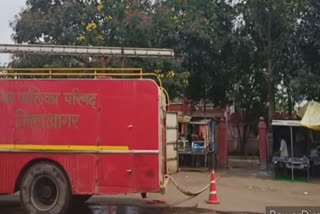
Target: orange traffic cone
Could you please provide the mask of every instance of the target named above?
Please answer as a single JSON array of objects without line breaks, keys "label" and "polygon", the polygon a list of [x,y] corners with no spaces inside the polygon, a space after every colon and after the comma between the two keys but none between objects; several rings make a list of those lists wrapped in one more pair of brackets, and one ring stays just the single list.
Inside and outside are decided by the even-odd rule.
[{"label": "orange traffic cone", "polygon": [[209,196],[209,200],[206,202],[209,204],[219,204],[219,203],[216,192],[216,179],[214,170],[212,170],[211,176],[210,189]]}]

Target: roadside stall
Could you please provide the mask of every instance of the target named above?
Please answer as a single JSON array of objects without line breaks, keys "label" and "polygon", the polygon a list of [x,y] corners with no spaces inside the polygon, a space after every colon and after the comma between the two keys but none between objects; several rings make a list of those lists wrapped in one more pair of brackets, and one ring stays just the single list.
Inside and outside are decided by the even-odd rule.
[{"label": "roadside stall", "polygon": [[291,181],[295,180],[295,173],[301,171],[305,171],[307,175],[307,180],[309,180],[311,170],[311,176],[317,177],[320,173],[320,103],[314,102],[312,101],[300,108],[297,115],[303,119],[300,120],[275,120],[272,122],[273,136],[273,155],[272,159],[275,167],[275,176],[283,173],[284,169],[290,169],[291,173]]},{"label": "roadside stall", "polygon": [[295,173],[301,174],[301,171],[309,181],[310,161],[308,157],[308,144],[309,140],[307,137],[305,128],[303,128],[298,120],[272,120],[273,140],[273,155],[272,159],[274,166],[274,174],[275,178],[287,178],[289,173],[291,181],[295,181]]},{"label": "roadside stall", "polygon": [[305,105],[298,111],[298,115],[302,118],[301,123],[301,125],[308,128],[309,130],[311,142],[310,146],[309,157],[311,165],[311,175],[314,177],[320,177],[320,103],[318,102],[311,101]]},{"label": "roadside stall", "polygon": [[178,151],[179,157],[179,169],[203,170],[207,170],[210,168],[214,168],[215,156],[215,122],[210,119],[202,120],[189,122],[187,127],[187,131],[184,136],[179,136],[184,139],[184,143],[180,143]]},{"label": "roadside stall", "polygon": [[191,118],[191,117],[183,115],[178,115],[178,130],[179,136],[178,140],[179,148],[184,148],[188,147],[188,138],[187,140],[188,132],[188,126],[190,122]]}]

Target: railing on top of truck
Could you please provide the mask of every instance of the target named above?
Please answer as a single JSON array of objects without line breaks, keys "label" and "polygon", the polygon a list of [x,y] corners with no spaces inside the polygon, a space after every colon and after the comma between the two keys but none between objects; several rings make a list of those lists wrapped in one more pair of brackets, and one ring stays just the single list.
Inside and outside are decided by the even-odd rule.
[{"label": "railing on top of truck", "polygon": [[142,79],[147,77],[152,78],[156,81],[162,93],[166,98],[168,103],[170,102],[170,98],[168,93],[163,86],[160,76],[158,74],[149,72],[148,73],[144,73],[142,68],[0,68],[0,79],[5,78],[11,78],[15,79],[26,78],[30,78],[34,79],[39,78],[50,78],[48,79],[57,78],[81,78],[98,79],[104,77],[119,78],[123,77],[128,78],[138,78]]}]

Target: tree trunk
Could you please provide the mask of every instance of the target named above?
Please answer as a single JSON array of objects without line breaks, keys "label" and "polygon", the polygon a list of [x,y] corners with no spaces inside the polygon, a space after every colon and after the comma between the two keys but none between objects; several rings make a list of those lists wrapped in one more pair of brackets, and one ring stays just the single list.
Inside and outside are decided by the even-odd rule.
[{"label": "tree trunk", "polygon": [[270,127],[272,119],[273,119],[274,113],[275,104],[274,99],[274,85],[272,75],[272,60],[270,59],[268,59],[268,75],[267,79],[268,95],[268,104],[269,102],[268,111],[268,123],[269,127]]},{"label": "tree trunk", "polygon": [[290,87],[288,87],[288,113],[290,118],[292,116],[293,108],[292,102],[291,91]]},{"label": "tree trunk", "polygon": [[203,99],[204,105],[204,117],[206,120],[207,108],[206,104],[207,94],[207,86],[205,85],[204,100]]},{"label": "tree trunk", "polygon": [[268,113],[268,126],[270,129],[275,109],[275,101],[274,90],[273,71],[272,53],[272,49],[273,47],[271,33],[272,29],[271,26],[272,20],[270,14],[269,15],[268,20],[267,31],[267,35],[266,39],[267,43],[266,49],[267,65],[267,75],[268,99],[269,104]]},{"label": "tree trunk", "polygon": [[206,104],[207,106],[206,99],[204,99],[203,103],[204,101],[204,118],[206,119],[207,112],[207,108]]}]

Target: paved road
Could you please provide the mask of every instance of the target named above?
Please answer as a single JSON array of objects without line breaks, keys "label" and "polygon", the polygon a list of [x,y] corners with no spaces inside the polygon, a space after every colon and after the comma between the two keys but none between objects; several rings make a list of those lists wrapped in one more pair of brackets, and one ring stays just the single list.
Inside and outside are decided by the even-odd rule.
[{"label": "paved road", "polygon": [[[92,200],[81,207],[73,208],[70,210],[69,214],[197,214],[212,214],[213,212],[212,210],[208,210],[195,208],[170,208],[165,205],[155,206],[151,205],[145,206],[136,206],[116,205],[118,206],[104,204],[100,202],[96,202]],[[1,213],[8,214],[27,214],[20,205],[19,200],[17,195],[12,196],[0,196],[0,209]]]},{"label": "paved road", "polygon": [[[168,205],[156,205],[146,206],[146,201],[142,200],[140,194],[132,194],[116,196],[97,196],[89,200],[89,202],[86,206],[79,209],[79,211],[74,210],[69,214],[127,214],[179,214],[185,213],[189,214],[198,213],[213,213],[213,211],[203,210],[208,209],[234,213],[241,211],[244,213],[265,213],[265,206],[319,206],[320,180],[313,180],[309,183],[296,183],[281,181],[276,181],[268,174],[260,170],[248,168],[243,168],[224,171],[217,171],[217,193],[220,205],[210,205],[205,202],[208,198],[209,194],[208,190],[196,197],[189,197],[182,194],[170,182],[167,191],[165,195],[155,194],[148,194],[148,199],[166,200]],[[207,184],[210,180],[210,172],[203,173],[195,172],[179,172],[173,176],[177,182],[190,191],[197,191]],[[19,205],[18,196],[11,196],[13,199],[7,196],[0,196],[0,214],[25,214]],[[170,209],[166,206],[180,207],[178,208]]]}]

